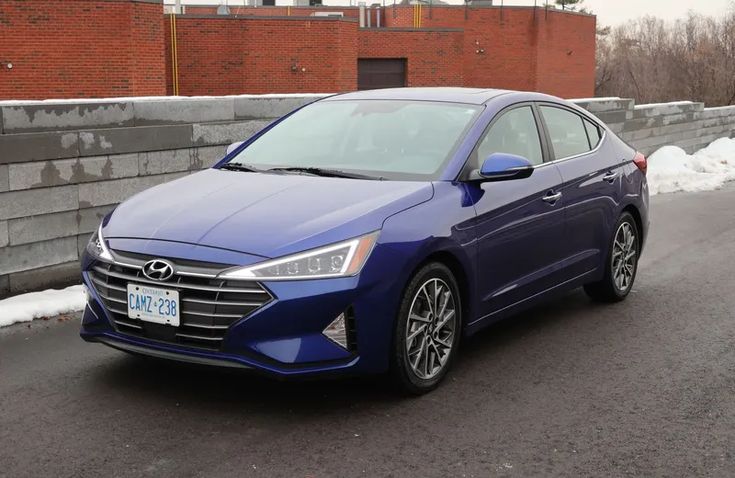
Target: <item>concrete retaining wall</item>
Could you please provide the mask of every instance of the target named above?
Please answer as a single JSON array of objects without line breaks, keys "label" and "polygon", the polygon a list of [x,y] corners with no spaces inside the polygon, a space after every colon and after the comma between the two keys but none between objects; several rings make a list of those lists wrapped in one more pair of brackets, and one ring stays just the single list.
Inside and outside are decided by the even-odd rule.
[{"label": "concrete retaining wall", "polygon": [[[78,281],[80,252],[102,217],[121,201],[137,192],[210,166],[222,157],[227,145],[246,138],[272,120],[319,96],[289,96],[135,99],[88,101],[0,103],[0,296]],[[646,155],[664,144],[676,144],[690,152],[705,146],[718,137],[731,136],[735,128],[735,107],[705,109],[702,103],[682,103],[636,107],[630,99],[601,99],[578,101]]]},{"label": "concrete retaining wall", "polygon": [[578,100],[574,102],[593,113],[623,139],[643,153],[647,155],[666,145],[677,145],[690,154],[706,146],[716,139],[723,137],[732,137],[735,132],[735,106],[712,108],[705,108],[703,103],[685,102],[645,105],[636,105],[632,99],[609,98],[611,99]]},{"label": "concrete retaining wall", "polygon": [[80,253],[103,216],[123,200],[142,190],[210,166],[222,157],[227,145],[248,137],[273,119],[317,98],[316,96],[136,99],[113,101],[90,101],[50,103],[0,103],[0,296],[78,281]]}]

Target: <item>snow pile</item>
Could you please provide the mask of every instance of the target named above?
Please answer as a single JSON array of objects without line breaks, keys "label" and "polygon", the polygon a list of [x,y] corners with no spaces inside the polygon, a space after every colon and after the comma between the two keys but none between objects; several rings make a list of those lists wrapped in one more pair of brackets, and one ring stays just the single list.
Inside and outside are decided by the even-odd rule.
[{"label": "snow pile", "polygon": [[85,293],[82,285],[76,285],[61,290],[51,289],[39,292],[34,292],[11,297],[0,301],[0,327],[19,322],[24,322],[43,317],[52,317],[62,314],[83,310],[86,303]]},{"label": "snow pile", "polygon": [[735,139],[722,138],[715,141],[705,148],[689,155],[681,148],[674,146],[666,146],[659,149],[648,158],[648,169],[647,178],[651,194],[667,193],[679,191],[684,191],[688,192],[713,190],[722,186],[725,182],[735,180]]}]

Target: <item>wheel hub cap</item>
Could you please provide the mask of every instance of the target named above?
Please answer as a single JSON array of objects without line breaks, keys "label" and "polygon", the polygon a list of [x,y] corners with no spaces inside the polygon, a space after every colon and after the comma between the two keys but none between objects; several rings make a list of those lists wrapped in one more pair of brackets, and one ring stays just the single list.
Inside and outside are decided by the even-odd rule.
[{"label": "wheel hub cap", "polygon": [[622,292],[627,291],[632,284],[635,271],[637,257],[636,242],[635,234],[632,227],[629,223],[625,222],[621,224],[616,233],[613,246],[612,263],[612,267],[613,279],[616,287]]},{"label": "wheel hub cap", "polygon": [[424,283],[419,289],[413,299],[409,314],[406,330],[406,351],[410,367],[417,377],[424,379],[430,379],[439,374],[446,364],[453,346],[456,327],[456,312],[454,295],[446,283],[440,279],[434,278]]}]

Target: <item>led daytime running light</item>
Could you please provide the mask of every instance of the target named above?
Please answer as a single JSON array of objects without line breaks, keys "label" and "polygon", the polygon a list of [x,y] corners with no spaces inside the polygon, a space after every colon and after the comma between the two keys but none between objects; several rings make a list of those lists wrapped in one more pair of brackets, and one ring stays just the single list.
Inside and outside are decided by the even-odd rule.
[{"label": "led daytime running light", "polygon": [[379,231],[377,231],[360,237],[278,259],[270,260],[250,266],[229,270],[219,276],[224,279],[267,280],[271,281],[282,280],[299,280],[353,276],[359,273],[376,243]]}]

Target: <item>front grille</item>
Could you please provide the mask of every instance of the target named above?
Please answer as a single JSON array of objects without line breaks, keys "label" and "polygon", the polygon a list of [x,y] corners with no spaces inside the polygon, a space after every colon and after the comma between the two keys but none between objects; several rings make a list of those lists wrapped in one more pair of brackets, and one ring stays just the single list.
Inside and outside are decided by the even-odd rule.
[{"label": "front grille", "polygon": [[[214,350],[219,349],[229,327],[237,320],[252,313],[272,300],[271,295],[258,282],[225,280],[216,278],[217,273],[230,266],[199,263],[192,266],[190,261],[182,267],[174,260],[168,260],[175,266],[176,272],[170,280],[161,282],[147,279],[142,272],[142,265],[147,259],[129,256],[124,264],[95,263],[89,272],[92,283],[114,322],[115,329],[121,333],[176,344]],[[180,309],[180,327],[151,323],[127,317],[127,283],[148,284],[179,291]]]}]

